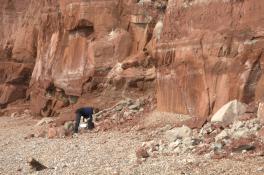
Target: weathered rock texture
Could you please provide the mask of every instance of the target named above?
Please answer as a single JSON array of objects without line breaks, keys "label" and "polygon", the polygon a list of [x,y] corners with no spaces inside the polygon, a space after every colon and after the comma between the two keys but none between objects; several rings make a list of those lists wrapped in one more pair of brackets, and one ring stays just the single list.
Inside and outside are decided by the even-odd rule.
[{"label": "weathered rock texture", "polygon": [[[26,91],[30,80],[31,74],[33,69],[36,56],[36,41],[37,43],[36,33],[34,25],[34,21],[32,15],[37,13],[34,10],[28,11],[26,10],[30,8],[29,5],[30,0],[2,0],[0,3],[0,43],[0,107],[6,106],[9,103],[21,98],[26,98]],[[23,18],[27,16],[27,21]],[[30,24],[28,20],[31,20]]]},{"label": "weathered rock texture", "polygon": [[203,118],[216,111],[227,102],[234,99],[247,103],[255,101],[259,101],[263,99],[263,71],[264,56],[263,52],[264,36],[264,14],[262,13],[264,9],[264,2],[256,0],[209,0],[205,1],[197,0],[169,0],[163,26],[163,31],[160,39],[157,43],[157,49],[155,53],[159,59],[159,66],[157,78],[158,97],[158,110],[189,114]]},{"label": "weathered rock texture", "polygon": [[263,96],[262,86],[264,82],[262,74],[263,64],[264,12],[264,2],[257,0],[157,0],[148,1],[126,0],[1,0],[0,27],[0,105],[4,106],[20,98],[30,97],[32,112],[46,116],[53,116],[58,114],[63,108],[75,103],[82,105],[100,105],[104,107],[120,99],[129,96],[136,98],[154,90],[154,81],[157,73],[157,93],[158,109],[162,111],[190,114],[196,118],[204,119],[229,101],[236,99],[245,103],[258,102],[262,100]]},{"label": "weathered rock texture", "polygon": [[[32,112],[44,116],[55,116],[60,109],[81,101],[80,98],[84,98],[84,103],[91,105],[99,103],[104,104],[131,95],[136,94],[140,96],[146,92],[151,92],[154,88],[153,83],[156,76],[155,64],[145,48],[152,36],[152,32],[158,18],[162,15],[163,9],[159,8],[162,2],[138,2],[134,0],[127,1],[119,0],[46,0],[40,1],[30,0],[1,0],[1,10],[0,33],[1,37],[0,58],[1,62],[0,71],[4,73],[0,74],[0,104],[5,105],[17,99],[26,97],[26,94],[30,99]],[[100,100],[94,100],[99,96]]]}]

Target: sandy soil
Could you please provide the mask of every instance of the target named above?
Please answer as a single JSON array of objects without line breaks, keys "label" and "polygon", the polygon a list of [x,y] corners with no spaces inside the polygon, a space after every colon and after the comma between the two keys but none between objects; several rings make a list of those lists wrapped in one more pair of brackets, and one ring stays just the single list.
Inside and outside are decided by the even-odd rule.
[{"label": "sandy soil", "polygon": [[[220,174],[229,175],[244,175],[242,174],[259,175],[264,174],[264,157],[246,158],[240,155],[231,159],[214,160],[209,159],[205,156],[197,156],[189,154],[179,155],[160,155],[148,158],[144,163],[137,163],[135,153],[136,148],[145,141],[150,139],[148,133],[152,131],[131,131],[127,132],[121,131],[93,132],[81,134],[74,138],[56,139],[37,138],[25,139],[25,136],[33,132],[34,126],[37,121],[30,118],[21,118],[0,117],[0,174],[79,174],[103,174],[128,175],[126,174],[137,175],[171,174],[178,175],[216,175]],[[49,168],[41,171],[32,171],[27,161],[31,156]]]}]

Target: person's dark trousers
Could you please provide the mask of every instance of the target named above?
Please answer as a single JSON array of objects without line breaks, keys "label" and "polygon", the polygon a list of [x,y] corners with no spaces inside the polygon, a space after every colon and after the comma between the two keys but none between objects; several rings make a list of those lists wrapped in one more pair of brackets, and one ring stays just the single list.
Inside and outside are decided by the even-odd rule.
[{"label": "person's dark trousers", "polygon": [[88,119],[87,124],[87,129],[91,129],[90,130],[94,128],[95,126],[94,125],[92,116],[91,115]]},{"label": "person's dark trousers", "polygon": [[79,123],[80,125],[81,115],[82,117],[81,113],[77,112],[76,113],[75,125],[74,132],[77,133],[78,133]]}]

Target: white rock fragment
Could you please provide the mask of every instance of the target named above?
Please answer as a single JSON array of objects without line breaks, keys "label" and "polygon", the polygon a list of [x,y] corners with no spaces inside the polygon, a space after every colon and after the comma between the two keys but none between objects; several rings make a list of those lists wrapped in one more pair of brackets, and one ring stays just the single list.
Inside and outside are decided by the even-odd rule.
[{"label": "white rock fragment", "polygon": [[167,131],[165,134],[166,137],[168,141],[173,142],[177,139],[182,138],[184,138],[192,136],[192,130],[188,127],[184,125],[181,127],[175,128]]},{"label": "white rock fragment", "polygon": [[211,120],[211,122],[221,122],[227,125],[231,124],[238,116],[244,114],[246,110],[246,105],[236,100],[233,100],[226,104],[216,112],[213,116]]}]

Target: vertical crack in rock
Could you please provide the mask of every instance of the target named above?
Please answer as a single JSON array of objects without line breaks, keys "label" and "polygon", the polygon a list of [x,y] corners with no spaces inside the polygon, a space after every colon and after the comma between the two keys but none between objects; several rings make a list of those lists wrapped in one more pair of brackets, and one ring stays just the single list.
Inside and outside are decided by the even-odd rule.
[{"label": "vertical crack in rock", "polygon": [[200,39],[200,43],[201,55],[203,62],[204,79],[204,82],[207,93],[208,99],[208,108],[207,115],[208,115],[212,112],[213,108],[212,110],[210,95],[209,88],[207,81],[206,72],[206,57],[204,55],[204,50],[203,41],[205,34],[202,34],[201,38]]},{"label": "vertical crack in rock", "polygon": [[262,72],[260,64],[260,60],[263,54],[263,51],[262,51],[254,62],[251,68],[250,67],[250,72],[246,82],[245,85],[243,94],[242,101],[246,103],[249,103],[255,100],[255,92],[256,86],[261,77],[262,73]]}]

